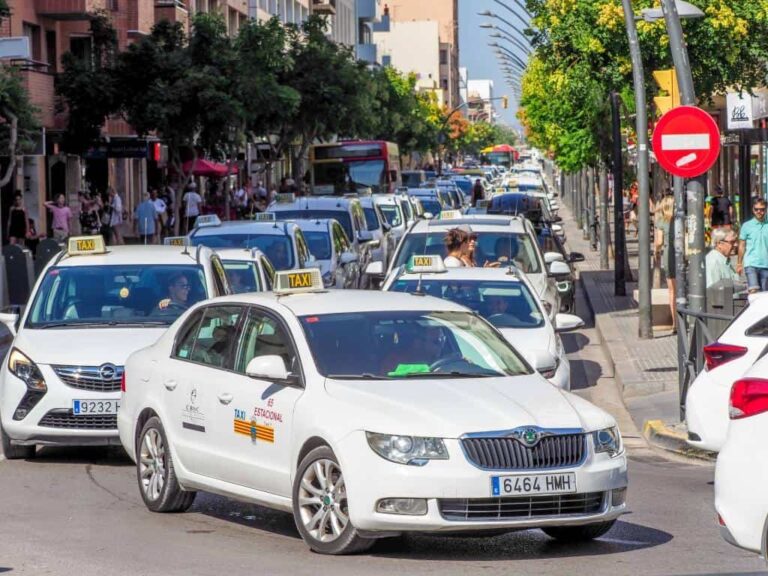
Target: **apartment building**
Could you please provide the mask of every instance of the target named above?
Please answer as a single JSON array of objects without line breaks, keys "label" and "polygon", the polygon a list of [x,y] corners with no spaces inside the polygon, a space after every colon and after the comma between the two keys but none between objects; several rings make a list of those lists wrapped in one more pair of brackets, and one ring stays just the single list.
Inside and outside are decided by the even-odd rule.
[{"label": "apartment building", "polygon": [[248,12],[250,17],[261,20],[266,20],[274,16],[278,16],[281,21],[285,23],[292,23],[297,25],[306,20],[310,13],[310,6],[311,0],[249,0],[249,8]]}]

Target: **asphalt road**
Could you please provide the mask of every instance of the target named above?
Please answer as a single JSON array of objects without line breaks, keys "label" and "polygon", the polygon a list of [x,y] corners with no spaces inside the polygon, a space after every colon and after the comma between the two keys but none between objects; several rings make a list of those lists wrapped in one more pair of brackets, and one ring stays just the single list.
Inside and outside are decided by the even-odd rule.
[{"label": "asphalt road", "polygon": [[[201,493],[189,513],[161,516],[147,511],[139,497],[134,468],[119,449],[43,449],[33,461],[0,461],[0,573],[39,575],[217,575],[247,571],[252,574],[318,575],[465,574],[581,574],[598,575],[743,574],[759,573],[766,565],[756,556],[731,547],[719,538],[713,507],[713,466],[670,461],[631,441],[629,512],[605,537],[586,545],[563,545],[534,529],[490,538],[468,538],[416,535],[381,541],[367,554],[350,557],[326,557],[311,553],[301,541],[290,515]],[[578,393],[604,404],[612,385],[590,326],[566,339]]]}]

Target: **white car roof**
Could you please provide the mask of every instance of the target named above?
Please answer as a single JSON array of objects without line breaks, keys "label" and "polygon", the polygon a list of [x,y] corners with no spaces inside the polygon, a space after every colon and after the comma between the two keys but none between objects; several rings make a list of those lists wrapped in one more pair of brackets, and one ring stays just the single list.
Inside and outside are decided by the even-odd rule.
[{"label": "white car roof", "polygon": [[259,249],[255,247],[251,248],[230,248],[216,249],[215,252],[219,255],[222,260],[229,261],[256,261],[265,254]]},{"label": "white car roof", "polygon": [[322,218],[320,219],[314,218],[307,219],[295,220],[296,224],[305,232],[323,232],[328,233],[332,222],[337,222],[337,220],[328,218]]},{"label": "white car roof", "polygon": [[189,235],[192,237],[216,236],[230,234],[281,235],[279,236],[291,235],[293,228],[297,225],[289,221],[278,221],[274,222],[266,221],[233,221],[220,224],[222,225],[199,228]]},{"label": "white car roof", "polygon": [[411,294],[365,290],[325,290],[327,291],[282,295],[271,293],[250,293],[220,297],[208,302],[222,303],[233,302],[257,305],[261,304],[274,307],[277,303],[287,308],[296,316],[319,314],[390,311],[467,311],[464,307],[446,300],[426,296],[415,296]]},{"label": "white car roof", "polygon": [[418,221],[410,231],[409,233],[441,232],[447,230],[463,225],[469,225],[473,232],[488,232],[499,231],[500,228],[507,228],[510,232],[519,233],[526,233],[523,219],[519,217],[514,217],[502,215],[495,215],[477,214],[475,215],[465,215],[461,218],[446,220],[440,220]]},{"label": "white car roof", "polygon": [[282,203],[272,202],[269,206],[267,210],[273,212],[292,210],[312,209],[327,210],[337,210],[348,211],[350,204],[359,198],[352,198],[341,196],[311,196],[298,198],[289,203]]},{"label": "white car roof", "polygon": [[482,282],[483,281],[492,281],[496,282],[500,281],[519,282],[525,283],[526,280],[523,273],[516,268],[513,268],[514,272],[510,275],[508,267],[491,268],[477,267],[459,267],[457,268],[448,268],[445,272],[433,273],[404,273],[398,276],[398,279],[413,280],[418,280],[420,276],[424,279],[447,280],[466,280]]},{"label": "white car roof", "polygon": [[198,252],[198,247],[188,247],[157,245],[130,245],[126,246],[108,246],[106,254],[65,255],[57,262],[57,256],[50,262],[57,267],[78,266],[101,266],[131,264],[154,265],[183,265],[196,264],[199,253],[200,261],[209,260],[214,253],[211,249],[201,246]]},{"label": "white car roof", "polygon": [[376,204],[386,204],[397,205],[397,196],[393,194],[378,194],[371,196]]}]

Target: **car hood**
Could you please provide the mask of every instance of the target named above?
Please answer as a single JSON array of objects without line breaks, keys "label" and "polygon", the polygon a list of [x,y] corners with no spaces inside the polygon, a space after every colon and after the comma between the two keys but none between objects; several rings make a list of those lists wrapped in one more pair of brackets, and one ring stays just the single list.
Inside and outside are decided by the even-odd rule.
[{"label": "car hood", "polygon": [[581,428],[587,430],[613,425],[611,417],[589,403],[555,387],[537,373],[515,377],[464,379],[358,381],[326,380],[326,390],[335,401],[345,404],[338,412],[338,404],[333,407],[335,413],[343,414],[351,429],[363,429],[372,432],[457,438],[466,433],[503,430],[532,425],[544,428]]},{"label": "car hood", "polygon": [[546,351],[556,357],[557,353],[554,339],[550,331],[546,327],[525,329],[511,328],[503,328],[499,329],[502,334],[505,338],[529,363],[533,364],[536,352]]},{"label": "car hood", "polygon": [[120,328],[58,329],[52,328],[44,330],[23,330],[15,339],[13,345],[38,364],[48,364],[96,366],[106,363],[122,366],[131,353],[155,343],[158,339],[166,331],[168,327],[139,328]]}]

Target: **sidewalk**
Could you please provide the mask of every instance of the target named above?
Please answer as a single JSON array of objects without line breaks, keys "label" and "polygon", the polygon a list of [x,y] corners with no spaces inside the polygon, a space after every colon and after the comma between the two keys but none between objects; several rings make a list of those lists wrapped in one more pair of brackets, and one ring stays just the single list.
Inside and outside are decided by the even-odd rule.
[{"label": "sidewalk", "polygon": [[599,251],[592,251],[588,241],[584,239],[568,206],[561,201],[560,213],[569,250],[583,253],[586,261],[575,264],[605,353],[612,365],[616,383],[634,423],[653,445],[685,455],[708,458],[708,454],[690,450],[685,441],[687,431],[679,419],[679,411],[676,337],[667,330],[656,330],[652,340],[641,340],[638,336],[638,308],[632,294],[636,287],[638,243],[634,238],[628,238],[627,243],[632,280],[626,283],[626,296],[615,296],[613,262],[610,270],[600,270]]}]

